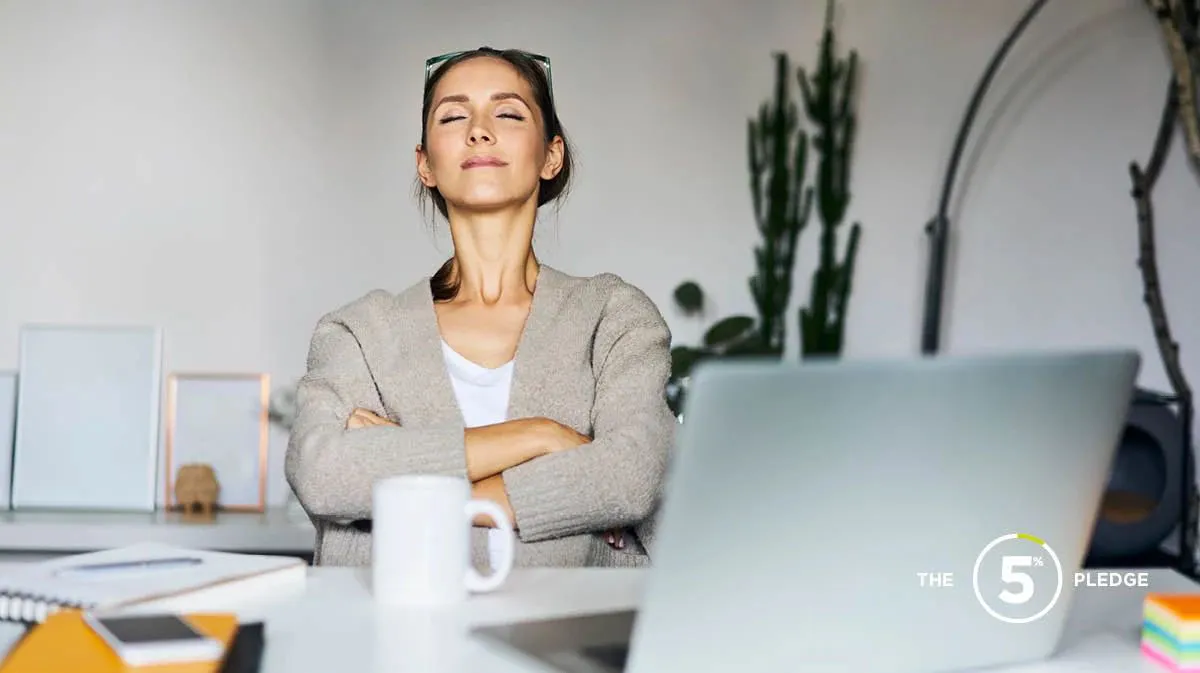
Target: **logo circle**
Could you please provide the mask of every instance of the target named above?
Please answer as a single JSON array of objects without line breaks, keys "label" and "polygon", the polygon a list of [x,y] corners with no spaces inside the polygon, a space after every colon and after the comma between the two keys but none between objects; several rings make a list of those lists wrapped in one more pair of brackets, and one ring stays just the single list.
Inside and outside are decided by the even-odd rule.
[{"label": "logo circle", "polygon": [[[1019,533],[1010,533],[999,537],[988,543],[978,555],[974,564],[972,581],[975,595],[982,608],[991,616],[1000,621],[1013,624],[1030,623],[1043,617],[1051,611],[1060,598],[1064,583],[1064,575],[1060,559],[1050,546],[1035,536]],[[1000,560],[999,582],[1006,587],[993,597],[1011,606],[1028,605],[1038,593],[1038,586],[1033,569],[1045,566],[1041,553],[1049,557],[1053,564],[1055,587],[1051,598],[1040,610],[1028,616],[1015,616],[1003,614],[993,606],[981,588],[981,570],[989,555],[1001,545],[1012,549],[1013,553],[1001,553]],[[1030,546],[1035,546],[1035,551],[1030,553]],[[1017,548],[1023,548],[1023,553],[1019,553]]]}]

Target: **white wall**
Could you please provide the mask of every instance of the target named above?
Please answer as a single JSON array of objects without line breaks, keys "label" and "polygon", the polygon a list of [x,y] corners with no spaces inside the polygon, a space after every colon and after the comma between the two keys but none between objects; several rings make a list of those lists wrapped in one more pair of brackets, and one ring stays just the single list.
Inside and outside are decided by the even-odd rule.
[{"label": "white wall", "polygon": [[[418,3],[299,0],[253,3],[17,0],[0,4],[0,369],[16,367],[17,329],[25,321],[150,322],[167,329],[167,371],[269,371],[281,385],[302,374],[309,333],[318,316],[374,287],[403,288],[434,269],[450,248],[421,218],[411,196],[423,61],[429,55],[486,44],[532,49],[551,56],[560,113],[579,150],[579,182],[560,215],[547,214],[537,241],[544,260],[572,273],[614,271],[643,287],[662,306],[680,342],[697,340],[703,325],[675,314],[669,293],[682,278],[697,278],[716,300],[715,316],[751,310],[746,287],[754,238],[746,183],[745,119],[770,92],[774,48],[814,65],[824,0],[604,2]],[[996,81],[965,170],[969,181],[954,209],[956,238],[946,344],[951,352],[996,348],[1132,344],[1145,350],[1144,386],[1166,386],[1141,298],[1127,163],[1146,158],[1169,74],[1155,22],[1140,0],[1049,3]],[[989,55],[1027,4],[1024,0],[841,0],[840,39],[861,53],[863,81],[851,213],[865,228],[848,336],[849,356],[906,355],[917,352],[925,251],[923,227],[935,210],[940,177],[962,109]],[[1200,279],[1200,232],[1189,216],[1200,201],[1200,189],[1176,150],[1159,187],[1160,261],[1175,327],[1190,374],[1200,382],[1200,312],[1191,311],[1188,288]],[[279,469],[285,438],[274,437],[271,500],[287,495]],[[815,223],[803,242],[808,262],[815,251]]]}]

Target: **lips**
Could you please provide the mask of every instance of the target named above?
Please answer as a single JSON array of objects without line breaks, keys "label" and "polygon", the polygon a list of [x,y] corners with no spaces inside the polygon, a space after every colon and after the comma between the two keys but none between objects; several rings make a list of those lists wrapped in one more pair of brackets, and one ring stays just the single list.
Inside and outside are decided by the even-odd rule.
[{"label": "lips", "polygon": [[462,162],[461,167],[465,169],[485,167],[499,167],[506,166],[507,163],[495,157],[483,156],[473,156]]}]

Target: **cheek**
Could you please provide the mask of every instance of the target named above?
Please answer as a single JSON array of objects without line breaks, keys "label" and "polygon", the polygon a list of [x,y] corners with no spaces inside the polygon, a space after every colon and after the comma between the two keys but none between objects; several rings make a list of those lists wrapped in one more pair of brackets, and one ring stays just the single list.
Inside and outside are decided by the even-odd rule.
[{"label": "cheek", "polygon": [[545,156],[544,144],[538,134],[524,134],[518,141],[514,143],[510,154],[515,158],[519,158],[522,166],[533,172],[540,172]]},{"label": "cheek", "polygon": [[450,162],[453,155],[453,144],[445,132],[432,131],[427,134],[427,141],[425,147],[431,169],[436,169]]},{"label": "cheek", "polygon": [[465,135],[467,128],[465,124],[460,122],[443,125],[433,121],[429,125],[426,131],[426,142],[425,146],[431,163],[440,163],[445,164],[449,159],[457,163],[466,149],[466,142]]}]

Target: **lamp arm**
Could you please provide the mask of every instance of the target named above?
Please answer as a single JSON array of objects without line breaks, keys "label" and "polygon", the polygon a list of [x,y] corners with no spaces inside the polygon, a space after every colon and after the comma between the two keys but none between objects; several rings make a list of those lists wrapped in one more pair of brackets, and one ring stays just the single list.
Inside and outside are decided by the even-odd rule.
[{"label": "lamp arm", "polygon": [[[1192,430],[1195,414],[1193,395],[1180,362],[1178,343],[1174,340],[1167,317],[1156,260],[1152,191],[1162,170],[1177,121],[1182,125],[1189,158],[1200,169],[1200,113],[1196,83],[1200,67],[1200,0],[1146,0],[1159,19],[1171,59],[1173,73],[1152,149],[1144,170],[1134,161],[1129,167],[1137,213],[1139,250],[1138,264],[1144,285],[1144,299],[1149,312],[1157,345],[1180,412],[1184,457],[1182,493],[1183,509],[1178,570],[1190,577],[1196,577],[1197,525],[1200,519],[1200,498],[1192,475],[1196,462],[1192,450]],[[939,350],[949,231],[948,211],[962,154],[978,109],[995,74],[1017,40],[1048,0],[1033,0],[993,55],[970,100],[959,128],[944,177],[936,215],[925,227],[929,242],[928,270],[926,275],[921,350],[924,355],[933,355]]]},{"label": "lamp arm", "polygon": [[927,225],[925,230],[929,240],[928,268],[925,285],[921,349],[924,354],[935,354],[939,348],[949,232],[948,210],[958,169],[968,136],[985,94],[1000,66],[1019,37],[1048,0],[1033,0],[993,55],[970,100],[959,128],[944,177],[937,213]]}]

